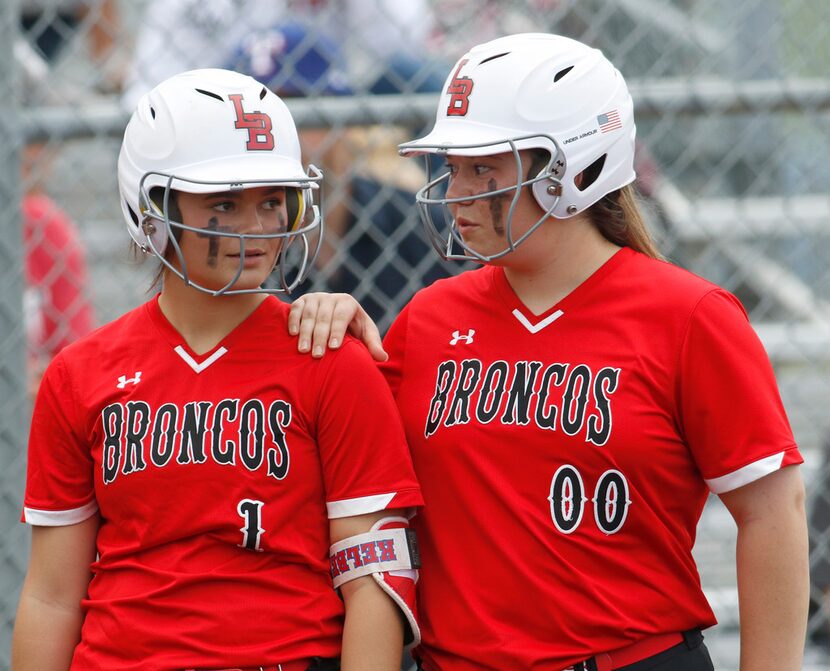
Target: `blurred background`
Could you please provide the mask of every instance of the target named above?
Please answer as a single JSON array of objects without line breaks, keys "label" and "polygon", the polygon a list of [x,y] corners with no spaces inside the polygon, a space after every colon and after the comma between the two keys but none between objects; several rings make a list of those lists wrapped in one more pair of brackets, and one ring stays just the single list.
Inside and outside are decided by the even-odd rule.
[{"label": "blurred background", "polygon": [[[830,437],[830,173],[830,4],[824,0],[171,0],[4,0],[0,5],[0,239],[0,545],[0,668],[6,668],[17,597],[28,554],[28,531],[19,521],[25,472],[25,446],[33,392],[45,363],[65,344],[147,299],[153,268],[131,255],[118,201],[115,162],[129,112],[141,94],[169,75],[195,67],[227,67],[250,73],[285,97],[301,129],[306,160],[323,168],[326,241],[315,272],[302,289],[351,291],[384,328],[417,289],[462,267],[439,262],[426,243],[412,203],[425,174],[421,164],[397,158],[394,146],[431,127],[437,95],[453,62],[472,44],[513,32],[550,30],[600,47],[625,75],[635,100],[638,135],[638,178],[653,230],[667,258],[733,291],[743,302],[773,361],[786,407],[805,460],[811,539],[812,599],[805,669],[830,669],[830,629],[825,591],[830,587],[830,468],[825,453]],[[737,608],[734,563],[734,523],[714,497],[703,512],[696,549],[703,584],[721,624],[706,635],[718,670],[738,669]]]}]

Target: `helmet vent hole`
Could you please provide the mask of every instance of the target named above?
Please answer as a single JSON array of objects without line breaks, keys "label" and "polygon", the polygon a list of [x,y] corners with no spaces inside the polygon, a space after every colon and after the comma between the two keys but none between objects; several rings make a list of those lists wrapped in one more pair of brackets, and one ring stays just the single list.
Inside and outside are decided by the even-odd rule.
[{"label": "helmet vent hole", "polygon": [[570,67],[565,68],[556,73],[556,74],[553,79],[554,83],[560,80],[572,70],[574,66],[570,66]]},{"label": "helmet vent hole", "polygon": [[224,99],[219,95],[215,93],[205,90],[197,88],[195,90],[200,93],[204,95],[209,97],[214,98],[224,103]]},{"label": "helmet vent hole", "polygon": [[263,87],[259,95],[260,100],[264,99],[265,95],[266,96],[268,91],[267,90],[265,87]]},{"label": "helmet vent hole", "polygon": [[152,118],[155,119],[156,117],[156,113],[154,108],[152,107],[150,107],[150,113]]},{"label": "helmet vent hole", "polygon": [[581,182],[577,180],[578,188],[580,191],[584,191],[590,187],[597,180],[601,173],[608,154],[604,154],[596,160],[581,172]]},{"label": "helmet vent hole", "polygon": [[494,60],[500,58],[509,54],[511,52],[505,52],[503,53],[494,55],[484,59],[484,60],[480,61],[479,65],[483,65],[483,64]]}]

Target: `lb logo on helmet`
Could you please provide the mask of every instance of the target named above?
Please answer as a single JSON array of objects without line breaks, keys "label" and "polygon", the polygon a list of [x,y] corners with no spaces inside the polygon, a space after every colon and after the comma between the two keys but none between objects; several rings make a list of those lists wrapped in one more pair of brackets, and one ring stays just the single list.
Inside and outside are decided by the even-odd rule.
[{"label": "lb logo on helmet", "polygon": [[460,61],[446,92],[452,95],[447,110],[447,116],[466,116],[469,104],[469,97],[473,89],[473,80],[467,76],[458,76],[462,68],[470,59],[464,59]]},{"label": "lb logo on helmet", "polygon": [[258,111],[252,112],[245,112],[242,106],[243,95],[239,94],[229,94],[229,98],[233,103],[236,115],[235,128],[247,130],[248,134],[248,140],[246,146],[247,150],[273,150],[275,145],[272,130],[272,119],[266,114]]}]

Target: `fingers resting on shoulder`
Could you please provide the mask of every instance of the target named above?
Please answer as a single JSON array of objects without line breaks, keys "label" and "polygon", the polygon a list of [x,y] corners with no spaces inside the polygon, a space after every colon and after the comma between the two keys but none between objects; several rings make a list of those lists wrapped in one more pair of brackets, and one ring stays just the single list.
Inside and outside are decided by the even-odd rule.
[{"label": "fingers resting on shoulder", "polygon": [[352,334],[363,342],[375,360],[384,361],[388,358],[384,350],[377,326],[352,296],[342,293],[313,292],[300,297],[293,302],[290,309],[288,321],[289,334],[298,338],[298,351],[311,354],[315,358],[321,358],[327,349],[336,349],[340,347],[347,332]]}]

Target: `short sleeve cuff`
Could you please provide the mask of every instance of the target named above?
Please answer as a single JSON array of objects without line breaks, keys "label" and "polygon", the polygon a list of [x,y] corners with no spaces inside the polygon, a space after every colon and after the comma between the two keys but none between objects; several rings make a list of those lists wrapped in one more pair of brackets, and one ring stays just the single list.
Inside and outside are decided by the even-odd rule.
[{"label": "short sleeve cuff", "polygon": [[387,493],[327,502],[327,511],[329,519],[334,519],[367,514],[392,508],[416,508],[422,506],[423,502],[420,493],[416,490],[403,490],[405,491]]},{"label": "short sleeve cuff", "polygon": [[786,466],[802,463],[803,459],[796,447],[792,448],[783,451],[766,457],[751,463],[723,476],[704,480],[711,492],[717,495],[728,492],[748,484]]},{"label": "short sleeve cuff", "polygon": [[46,526],[50,527],[67,526],[79,523],[89,518],[98,511],[97,501],[93,500],[87,504],[79,508],[68,510],[54,511],[40,510],[28,507],[24,507],[23,521],[34,526]]}]

